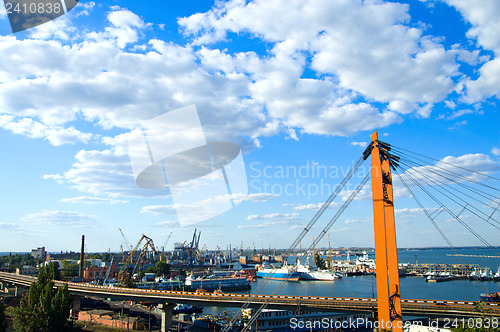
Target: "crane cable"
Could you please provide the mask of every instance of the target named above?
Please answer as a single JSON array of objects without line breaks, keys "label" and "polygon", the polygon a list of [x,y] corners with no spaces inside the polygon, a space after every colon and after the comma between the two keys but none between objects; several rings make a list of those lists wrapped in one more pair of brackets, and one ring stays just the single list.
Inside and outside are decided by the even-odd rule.
[{"label": "crane cable", "polygon": [[[400,150],[399,153],[403,155],[409,155],[401,151],[409,152],[408,153],[420,156],[446,165],[451,166],[473,173],[489,178],[495,180],[500,181],[500,178],[495,177],[484,173],[471,170],[467,168],[449,163],[442,160],[440,160],[420,154],[400,147],[395,146],[391,144],[391,148],[398,150]],[[495,188],[481,183],[477,181],[473,181],[481,185],[488,187],[497,191],[500,191],[500,189]],[[411,157],[415,159],[421,161],[423,161],[417,158],[413,157]],[[441,168],[443,167],[441,167],[436,165],[436,167]]]},{"label": "crane cable", "polygon": [[[438,186],[433,188],[435,190],[461,207],[465,210],[467,210],[479,218],[483,220],[492,226],[500,230],[500,227],[489,222],[490,219],[495,222],[500,224],[496,219],[492,218],[492,214],[489,216],[485,213],[471,204],[470,202],[466,202],[461,198],[446,188],[449,187],[454,190],[468,197],[488,206],[494,210],[494,207],[480,201],[473,197],[454,188],[451,188],[451,186],[441,181],[435,180],[430,177],[422,172],[409,168],[411,169],[406,169],[406,172],[412,171],[427,179],[429,182],[426,183],[428,186],[430,181],[430,183]],[[449,197],[449,195],[443,192],[444,190],[456,198]],[[456,200],[462,200],[465,204],[464,205]],[[476,212],[467,207],[469,206],[478,212]],[[483,214],[487,219],[478,214]],[[401,161],[402,164],[407,164],[403,161]],[[426,180],[419,179],[424,182]]]},{"label": "crane cable", "polygon": [[405,175],[409,178],[425,193],[433,200],[438,204],[451,216],[461,224],[472,234],[488,247],[493,249],[493,246],[475,231],[468,225],[458,216],[456,215],[445,205],[442,202],[426,189],[423,187],[422,183],[413,178],[413,177],[406,172]]},{"label": "crane cable", "polygon": [[[308,250],[309,251],[315,248],[315,247],[338,219],[341,215],[354,199],[356,196],[366,184],[370,178],[370,173],[367,173],[365,177],[358,185],[341,207],[331,219],[321,232],[319,236],[313,242]],[[270,297],[268,297],[258,310],[252,316],[250,320],[247,324],[242,330],[242,332],[248,331],[260,315],[262,311],[266,308],[272,298],[283,286],[287,282],[284,279],[275,289]]]},{"label": "crane cable", "polygon": [[[430,214],[420,201],[413,191],[399,173],[397,169],[395,169],[395,172],[400,181],[401,181],[410,194],[418,204],[420,208],[431,222],[441,236],[452,250],[455,253],[457,253],[457,249],[455,247],[437,224],[435,220],[439,214],[434,217]],[[461,256],[457,256],[463,265],[466,265],[464,261]],[[487,289],[481,284],[483,291],[487,292]],[[439,209],[444,208],[444,205],[441,205]],[[411,177],[410,179],[415,183],[415,182]]]},{"label": "crane cable", "polygon": [[[406,161],[406,165],[413,171],[418,172],[420,171],[417,169],[426,168],[430,168],[426,170],[453,183],[475,193],[483,198],[495,201],[496,199],[500,199],[500,197],[491,194],[481,190],[472,187],[442,174],[431,168],[433,167],[424,166],[404,157],[400,157],[403,162]],[[463,177],[461,176],[463,180],[473,182],[476,181],[469,177]],[[462,192],[457,189],[453,189],[471,198],[473,197]],[[486,203],[481,202],[489,207],[494,208],[494,207]],[[412,167],[408,164],[418,165]],[[440,182],[445,185],[444,181]],[[450,172],[448,173],[455,174]],[[446,184],[448,186],[450,184]],[[420,173],[423,174],[423,172]]]},{"label": "crane cable", "polygon": [[[302,240],[323,214],[357,171],[366,159],[367,157],[367,151],[371,148],[372,144],[370,144],[362,155],[353,166],[349,172],[345,176],[325,202],[312,218],[299,235],[285,252],[284,257],[293,252]],[[241,307],[240,313],[236,313],[233,318],[224,329],[223,332],[227,332],[233,324],[235,324],[241,314],[241,311],[249,307],[251,303],[266,285],[269,279],[264,279],[263,283],[259,283],[259,286]],[[283,286],[278,285],[273,293],[273,294]],[[277,268],[273,268],[270,274],[272,276],[275,272]]]}]

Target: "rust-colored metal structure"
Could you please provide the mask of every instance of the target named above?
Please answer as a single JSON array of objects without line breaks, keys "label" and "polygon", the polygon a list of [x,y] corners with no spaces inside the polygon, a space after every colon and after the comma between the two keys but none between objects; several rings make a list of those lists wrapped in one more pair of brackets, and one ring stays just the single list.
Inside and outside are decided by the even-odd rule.
[{"label": "rust-colored metal structure", "polygon": [[380,329],[388,329],[394,331],[402,331],[402,316],[396,239],[393,194],[391,170],[391,163],[395,163],[397,159],[389,154],[390,147],[379,140],[376,130],[371,137],[372,142],[371,161],[371,175],[373,202],[375,245],[378,320]]}]

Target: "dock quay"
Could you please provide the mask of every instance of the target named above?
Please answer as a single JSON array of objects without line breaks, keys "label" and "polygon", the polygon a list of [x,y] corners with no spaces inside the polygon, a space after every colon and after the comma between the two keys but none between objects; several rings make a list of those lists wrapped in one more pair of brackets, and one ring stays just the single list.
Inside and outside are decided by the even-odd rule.
[{"label": "dock quay", "polygon": [[406,274],[412,276],[422,276],[427,275],[431,273],[435,273],[439,274],[441,273],[445,274],[450,274],[456,276],[463,276],[465,277],[471,275],[475,271],[483,270],[486,268],[479,267],[479,264],[409,264],[405,266],[406,270]]}]

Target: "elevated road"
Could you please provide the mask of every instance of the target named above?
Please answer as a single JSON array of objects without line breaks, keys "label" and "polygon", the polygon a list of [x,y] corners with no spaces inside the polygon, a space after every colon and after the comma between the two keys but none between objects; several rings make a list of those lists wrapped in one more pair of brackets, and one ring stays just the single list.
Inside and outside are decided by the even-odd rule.
[{"label": "elevated road", "polygon": [[[377,308],[377,298],[329,297],[305,296],[241,294],[221,293],[201,293],[182,291],[151,290],[126,288],[117,288],[68,282],[56,281],[56,286],[60,287],[67,283],[70,293],[79,295],[120,300],[145,301],[160,303],[182,303],[209,306],[239,307],[248,302],[249,307],[258,308],[264,303],[268,303],[267,308],[289,310],[306,310],[367,313],[375,312]],[[450,301],[415,299],[401,299],[403,315],[433,317],[464,318],[488,316],[500,317],[500,304],[488,303],[481,309],[482,313],[478,311],[473,301]],[[33,277],[0,272],[0,281],[18,285],[29,286],[37,279]]]}]

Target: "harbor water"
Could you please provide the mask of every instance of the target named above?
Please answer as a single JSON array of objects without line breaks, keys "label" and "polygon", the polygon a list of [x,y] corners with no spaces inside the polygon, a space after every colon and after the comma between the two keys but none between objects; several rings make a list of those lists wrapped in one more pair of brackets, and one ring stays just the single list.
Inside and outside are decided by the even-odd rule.
[{"label": "harbor water", "polygon": [[[376,281],[374,275],[361,275],[342,278],[333,282],[323,281],[307,281],[285,282],[274,280],[257,279],[257,281],[252,283],[252,289],[248,292],[262,294],[271,294],[280,286],[276,294],[281,295],[314,296],[343,297],[360,297],[369,298],[376,297]],[[401,296],[405,299],[466,300],[471,301],[478,301],[481,293],[500,291],[500,282],[486,281],[455,280],[435,283],[426,282],[424,277],[405,276],[400,278]],[[495,273],[500,265],[500,249],[419,249],[398,251],[398,259],[400,263],[408,263],[415,264],[415,258],[419,264],[477,264],[481,267],[488,267]],[[220,313],[224,310],[235,312],[236,308],[215,308],[209,308],[204,312]],[[345,257],[332,257],[336,260],[345,260]],[[370,258],[373,258],[373,253],[370,253]],[[351,260],[356,258],[351,255]]]}]

